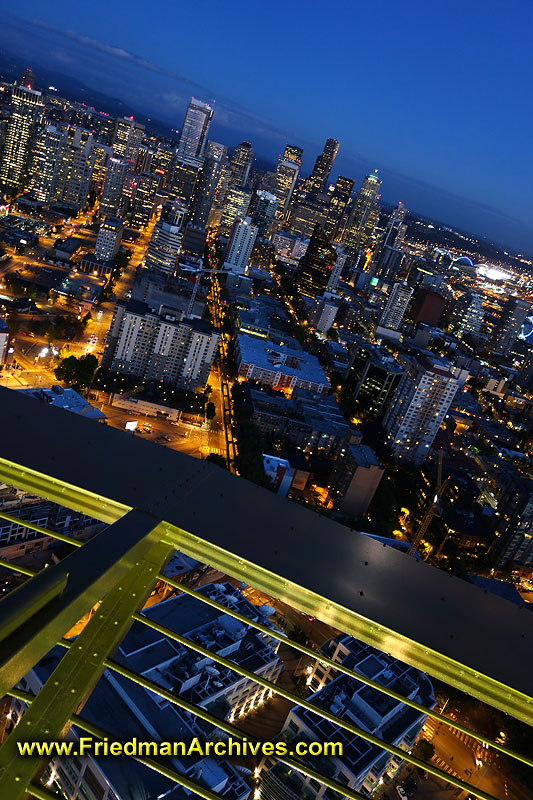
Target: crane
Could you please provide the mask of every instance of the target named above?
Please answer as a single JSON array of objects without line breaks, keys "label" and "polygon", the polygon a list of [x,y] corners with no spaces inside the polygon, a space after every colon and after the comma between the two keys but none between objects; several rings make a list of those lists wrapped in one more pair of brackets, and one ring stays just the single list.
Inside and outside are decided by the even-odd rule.
[{"label": "crane", "polygon": [[219,270],[211,269],[206,269],[200,268],[196,275],[191,297],[185,316],[189,317],[192,315],[194,304],[202,274],[208,274],[217,272]]},{"label": "crane", "polygon": [[437,479],[434,498],[430,501],[410,546],[407,554],[412,557],[415,553],[432,520],[439,502],[446,490],[448,483],[448,478],[442,483],[442,473],[443,451],[440,449],[438,459]]}]

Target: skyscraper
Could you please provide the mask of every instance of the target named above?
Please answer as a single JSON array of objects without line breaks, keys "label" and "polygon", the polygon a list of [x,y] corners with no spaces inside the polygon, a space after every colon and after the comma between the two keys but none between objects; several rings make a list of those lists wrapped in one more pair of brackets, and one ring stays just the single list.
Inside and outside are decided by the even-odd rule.
[{"label": "skyscraper", "polygon": [[365,177],[358,193],[355,198],[345,226],[344,234],[342,240],[346,247],[354,249],[366,247],[373,233],[378,217],[377,201],[381,184],[377,171]]},{"label": "skyscraper", "polygon": [[483,308],[483,296],[474,292],[470,291],[464,294],[455,302],[449,322],[449,330],[461,338],[468,333],[478,333],[481,327],[484,315]]},{"label": "skyscraper", "polygon": [[288,160],[295,161],[301,168],[303,152],[303,149],[293,145],[287,144],[284,151],[282,158]]},{"label": "skyscraper", "polygon": [[218,185],[221,171],[223,167],[223,156],[219,153],[214,152],[206,155],[203,166],[198,174],[188,213],[188,221],[201,228],[206,228]]},{"label": "skyscraper", "polygon": [[35,85],[35,76],[31,68],[25,68],[25,69],[22,75],[21,82],[21,86],[30,89],[34,89]]},{"label": "skyscraper", "polygon": [[57,166],[56,187],[54,195],[55,199],[76,207],[83,208],[86,203],[91,183],[95,160],[93,149],[94,140],[91,131],[75,126],[69,126],[66,132],[66,139],[59,155]]},{"label": "skyscraper", "polygon": [[31,199],[44,204],[52,202],[55,194],[57,170],[62,151],[65,145],[66,133],[66,127],[57,127],[53,125],[45,125],[36,138],[30,163],[28,186],[28,194]]},{"label": "skyscraper", "polygon": [[251,220],[248,216],[245,220],[235,220],[226,249],[224,265],[230,267],[232,271],[239,272],[243,272],[247,266],[257,235],[257,227],[251,224]]},{"label": "skyscraper", "polygon": [[140,148],[145,134],[145,125],[136,122],[130,118],[120,118],[116,120],[112,144],[114,156],[125,160],[131,164],[135,165],[138,157]]},{"label": "skyscraper", "polygon": [[339,146],[339,142],[333,138],[328,138],[325,144],[323,151],[317,158],[313,170],[311,174],[305,183],[305,191],[315,194],[322,193],[326,187],[326,184],[338,151]]},{"label": "skyscraper", "polygon": [[193,194],[196,182],[201,166],[200,162],[196,161],[190,161],[178,159],[175,163],[170,185],[170,194],[182,202],[188,205]]},{"label": "skyscraper", "polygon": [[190,102],[186,113],[177,151],[178,159],[197,158],[201,158],[203,154],[213,113],[213,109],[207,103],[197,100],[193,97]]},{"label": "skyscraper", "polygon": [[515,297],[511,297],[507,301],[503,309],[499,323],[495,327],[491,342],[493,351],[503,355],[508,355],[515,341],[519,336],[524,322],[531,309],[531,305],[527,302]]},{"label": "skyscraper", "polygon": [[[278,218],[282,218],[289,205],[300,171],[300,163],[295,159],[291,159],[284,157],[280,157],[276,169],[276,186],[274,192],[279,202],[277,213]],[[286,150],[289,146],[288,144]]]},{"label": "skyscraper", "polygon": [[153,213],[157,192],[159,188],[161,177],[152,173],[144,173],[139,176],[139,180],[132,205],[131,224],[135,227],[139,228],[148,224]]},{"label": "skyscraper", "polygon": [[300,259],[296,273],[296,283],[300,294],[311,297],[317,297],[323,294],[329,282],[337,257],[336,251],[330,244],[321,226],[317,223],[306,252],[304,256]]},{"label": "skyscraper", "polygon": [[21,86],[15,86],[12,91],[11,106],[11,113],[9,118],[0,167],[0,182],[17,189],[21,189],[25,181],[31,149],[38,127],[42,122],[44,107],[41,92]]},{"label": "skyscraper", "polygon": [[383,426],[388,435],[387,442],[394,452],[395,460],[416,467],[420,467],[428,454],[440,426],[449,409],[458,388],[458,381],[451,373],[447,364],[436,359],[422,358],[409,360],[408,366],[391,398],[383,420]]},{"label": "skyscraper", "polygon": [[338,225],[349,201],[354,184],[354,180],[339,175],[336,182],[330,202],[327,220],[325,226],[325,231],[329,239],[335,238]]},{"label": "skyscraper", "polygon": [[117,214],[120,208],[124,181],[128,165],[127,161],[114,157],[108,159],[106,170],[104,186],[100,202],[100,216],[112,216]]},{"label": "skyscraper", "polygon": [[182,228],[186,213],[186,207],[178,200],[165,203],[162,209],[160,218],[156,223],[153,230],[151,240],[146,253],[145,262],[146,267],[156,270],[166,275],[172,274],[176,265],[182,239]]},{"label": "skyscraper", "polygon": [[234,149],[230,164],[230,185],[237,186],[245,186],[248,180],[254,157],[253,148],[249,142],[243,142]]},{"label": "skyscraper", "polygon": [[227,236],[231,231],[234,222],[237,218],[242,219],[246,218],[250,204],[252,192],[240,186],[236,186],[228,189],[223,205],[220,223],[218,231],[220,235]]},{"label": "skyscraper", "polygon": [[278,206],[278,198],[273,194],[259,189],[255,193],[250,206],[250,214],[253,224],[257,226],[259,238],[267,236],[268,230],[274,218],[276,210]]},{"label": "skyscraper", "polygon": [[398,331],[402,322],[410,299],[413,293],[413,288],[406,283],[402,282],[396,282],[393,287],[382,315],[379,321],[379,326]]}]

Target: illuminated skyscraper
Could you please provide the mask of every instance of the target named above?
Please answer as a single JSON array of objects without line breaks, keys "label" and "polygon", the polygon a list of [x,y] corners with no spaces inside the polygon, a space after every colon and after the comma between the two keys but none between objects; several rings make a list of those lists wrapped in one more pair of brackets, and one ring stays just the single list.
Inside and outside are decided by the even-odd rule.
[{"label": "illuminated skyscraper", "polygon": [[294,161],[301,167],[303,153],[303,149],[293,145],[287,144],[284,151],[282,158],[287,160]]},{"label": "illuminated skyscraper", "polygon": [[140,149],[145,133],[145,126],[129,118],[120,118],[116,120],[112,144],[115,157],[123,159],[134,165],[136,164]]},{"label": "illuminated skyscraper", "polygon": [[86,204],[90,187],[95,160],[95,155],[93,151],[93,136],[90,131],[74,126],[69,126],[66,133],[66,140],[59,157],[57,167],[56,187],[54,195],[56,200],[81,208]]},{"label": "illuminated skyscraper", "polygon": [[326,184],[338,151],[339,146],[339,142],[333,138],[328,138],[324,147],[323,151],[317,158],[313,170],[311,174],[305,183],[305,191],[315,194],[322,193],[326,187]]},{"label": "illuminated skyscraper", "polygon": [[298,290],[301,294],[311,297],[317,297],[323,294],[330,280],[337,256],[335,249],[331,246],[326,235],[320,225],[317,224],[306,252],[304,256],[300,259],[296,273],[296,282]]},{"label": "illuminated skyscraper", "polygon": [[474,292],[469,291],[462,295],[455,303],[450,319],[449,326],[449,330],[461,338],[468,333],[478,333],[482,325],[484,313],[483,310],[483,296]]},{"label": "illuminated skyscraper", "polygon": [[247,183],[253,162],[254,156],[253,148],[249,142],[243,142],[234,149],[230,164],[230,185],[243,187]]},{"label": "illuminated skyscraper", "polygon": [[132,206],[131,223],[134,226],[139,228],[147,225],[152,215],[154,209],[157,192],[159,188],[161,177],[152,173],[144,173],[139,176],[139,181],[135,193]]},{"label": "illuminated skyscraper", "polygon": [[300,171],[300,165],[297,160],[280,157],[276,170],[276,186],[274,191],[279,203],[277,213],[277,217],[281,219],[288,208]]},{"label": "illuminated skyscraper", "polygon": [[499,323],[495,328],[491,342],[493,350],[498,354],[507,355],[510,353],[512,347],[519,336],[526,317],[531,311],[530,303],[511,296],[507,301],[503,309]]},{"label": "illuminated skyscraper", "polygon": [[259,238],[267,236],[268,230],[274,218],[276,210],[278,206],[278,199],[274,194],[261,190],[257,190],[252,200],[250,208],[250,214],[253,224],[257,226]]},{"label": "illuminated skyscraper", "polygon": [[413,293],[413,288],[406,283],[396,282],[393,287],[379,323],[381,327],[387,328],[398,331],[405,315],[408,303]]},{"label": "illuminated skyscraper", "polygon": [[192,98],[187,110],[183,126],[177,151],[178,159],[197,158],[201,158],[203,154],[213,113],[212,107],[201,101]]},{"label": "illuminated skyscraper", "polygon": [[458,381],[451,373],[447,364],[436,359],[422,358],[411,360],[396,389],[393,393],[383,420],[383,426],[388,435],[387,441],[394,453],[395,460],[416,467],[420,467],[427,456],[440,426],[449,409],[458,388]]},{"label": "illuminated skyscraper", "polygon": [[120,248],[124,227],[124,220],[114,217],[108,216],[101,224],[99,229],[95,246],[95,257],[102,261],[110,261],[116,256]]},{"label": "illuminated skyscraper", "polygon": [[236,219],[242,219],[246,218],[250,204],[252,192],[240,186],[234,187],[228,189],[223,205],[220,223],[218,231],[220,235],[225,236],[230,234],[233,224]]},{"label": "illuminated skyscraper", "polygon": [[30,89],[35,89],[35,76],[31,68],[26,68],[23,73],[21,80],[21,86]]},{"label": "illuminated skyscraper", "polygon": [[206,228],[220,178],[220,174],[223,167],[223,156],[219,153],[214,152],[206,156],[203,166],[198,175],[188,213],[188,222],[201,228]]},{"label": "illuminated skyscraper", "polygon": [[38,127],[42,122],[44,107],[41,92],[21,86],[15,86],[12,91],[11,106],[11,113],[9,118],[0,167],[0,182],[18,189],[22,188],[25,180],[32,146]]},{"label": "illuminated skyscraper", "polygon": [[182,202],[188,205],[193,194],[196,182],[201,166],[200,162],[183,160],[178,159],[175,164],[170,186],[170,194],[178,199]]},{"label": "illuminated skyscraper", "polygon": [[354,200],[346,224],[342,241],[345,246],[353,249],[364,248],[368,243],[373,233],[379,214],[377,203],[381,182],[376,171],[365,177],[358,193]]},{"label": "illuminated skyscraper", "polygon": [[57,169],[66,138],[66,126],[46,125],[40,132],[36,139],[30,163],[28,186],[28,195],[31,199],[43,204],[53,202],[56,186]]},{"label": "illuminated skyscraper", "polygon": [[244,272],[249,260],[257,234],[257,227],[251,224],[251,220],[249,217],[243,220],[236,220],[233,226],[225,253],[225,266],[230,267],[232,271],[239,272]]},{"label": "illuminated skyscraper", "polygon": [[354,184],[354,180],[339,175],[336,182],[330,202],[327,220],[325,226],[325,232],[329,238],[335,238],[336,231],[343,214],[350,199]]},{"label": "illuminated skyscraper", "polygon": [[117,214],[120,208],[124,182],[128,166],[127,161],[114,157],[108,159],[106,170],[104,186],[100,203],[100,216],[112,216]]},{"label": "illuminated skyscraper", "polygon": [[163,205],[160,218],[155,224],[145,260],[146,267],[156,270],[166,275],[171,275],[176,265],[182,238],[182,228],[186,213],[186,207],[179,201],[168,202]]}]

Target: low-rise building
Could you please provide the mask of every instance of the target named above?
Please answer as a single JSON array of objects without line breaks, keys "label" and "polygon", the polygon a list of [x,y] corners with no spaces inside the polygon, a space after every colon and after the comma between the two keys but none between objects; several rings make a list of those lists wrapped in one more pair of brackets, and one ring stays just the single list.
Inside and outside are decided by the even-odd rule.
[{"label": "low-rise building", "polygon": [[272,388],[290,393],[296,388],[302,388],[321,393],[328,393],[330,386],[329,381],[316,357],[304,351],[297,351],[282,345],[275,345],[247,335],[237,335],[236,354],[238,373],[241,378],[255,381],[272,386]]},{"label": "low-rise building", "polygon": [[361,517],[365,515],[382,478],[384,469],[379,460],[371,448],[362,444],[346,444],[339,454],[329,481],[328,488],[329,495],[335,509],[350,516]]}]

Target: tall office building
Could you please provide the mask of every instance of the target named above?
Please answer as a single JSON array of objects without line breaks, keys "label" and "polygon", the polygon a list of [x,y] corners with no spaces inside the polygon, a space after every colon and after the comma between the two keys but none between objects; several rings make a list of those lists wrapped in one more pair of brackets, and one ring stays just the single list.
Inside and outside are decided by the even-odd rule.
[{"label": "tall office building", "polygon": [[108,160],[112,157],[112,147],[106,145],[99,142],[93,142],[94,166],[92,175],[91,188],[96,193],[100,192],[103,188],[105,181]]},{"label": "tall office building", "polygon": [[45,125],[41,130],[36,138],[30,163],[28,183],[28,196],[36,202],[46,204],[52,202],[55,194],[57,171],[62,151],[65,145],[66,133],[66,126]]},{"label": "tall office building", "polygon": [[303,149],[293,145],[287,144],[284,150],[282,158],[288,160],[295,161],[301,168],[303,152]]},{"label": "tall office building", "polygon": [[226,249],[224,266],[229,268],[235,272],[245,271],[257,236],[257,227],[251,223],[251,219],[248,217],[243,220],[237,219],[234,223]]},{"label": "tall office building", "polygon": [[175,151],[173,148],[162,145],[158,145],[153,153],[151,161],[151,171],[155,174],[160,175],[162,180],[161,185],[165,187],[169,186],[173,172],[175,160]]},{"label": "tall office building", "polygon": [[237,186],[228,189],[222,208],[220,223],[218,230],[219,235],[226,236],[230,234],[233,224],[236,219],[242,219],[246,218],[252,197],[252,192],[242,186]]},{"label": "tall office building", "polygon": [[317,297],[323,294],[329,282],[337,257],[336,251],[330,244],[326,235],[319,224],[317,224],[306,252],[304,256],[300,259],[296,273],[296,282],[299,293],[311,297]]},{"label": "tall office building", "polygon": [[157,194],[159,188],[161,177],[152,173],[143,173],[139,178],[132,205],[131,222],[132,226],[139,228],[147,225],[153,213]]},{"label": "tall office building", "polygon": [[335,238],[336,231],[343,214],[350,199],[354,184],[354,180],[339,175],[337,180],[331,197],[325,229],[328,238]]},{"label": "tall office building", "polygon": [[146,267],[153,269],[166,275],[171,275],[175,268],[180,250],[182,238],[182,229],[186,213],[186,207],[178,200],[165,203],[162,209],[160,218],[156,223],[153,230],[151,240],[146,253],[145,262]]},{"label": "tall office building", "polygon": [[270,225],[274,219],[278,204],[278,199],[274,194],[258,189],[253,196],[250,208],[250,214],[253,224],[257,226],[258,230],[258,237],[261,238],[267,236]]},{"label": "tall office building", "polygon": [[145,133],[145,126],[129,118],[120,118],[116,120],[112,144],[114,156],[125,160],[131,164],[136,164]]},{"label": "tall office building", "polygon": [[361,517],[365,515],[382,478],[384,470],[379,460],[371,448],[362,444],[346,443],[340,453],[328,482],[328,493],[334,508],[342,513],[355,517]]},{"label": "tall office building", "polygon": [[95,256],[98,260],[105,261],[109,261],[116,257],[119,250],[125,225],[123,220],[116,217],[108,216],[100,225],[95,246]]},{"label": "tall office building", "polygon": [[197,161],[190,161],[178,159],[174,165],[173,171],[170,184],[170,194],[187,205],[190,203],[201,166],[201,163]]},{"label": "tall office building", "polygon": [[398,331],[404,318],[408,304],[413,293],[413,288],[404,282],[396,282],[393,287],[382,315],[379,321],[380,327],[387,328]]},{"label": "tall office building", "polygon": [[186,113],[177,151],[177,155],[178,159],[202,158],[213,113],[213,109],[206,103],[192,98]]},{"label": "tall office building", "polygon": [[450,371],[447,363],[423,357],[419,359],[411,359],[396,389],[391,398],[383,420],[383,427],[387,434],[387,442],[393,451],[395,460],[416,467],[420,467],[428,454],[440,426],[449,409],[458,388],[458,381]]},{"label": "tall office building", "polygon": [[205,387],[217,349],[219,334],[205,320],[182,318],[180,312],[171,312],[163,308],[160,313],[151,310],[147,304],[140,301],[123,302],[118,300],[115,308],[104,351],[103,364],[115,372],[136,376],[145,382],[162,381],[193,392]]},{"label": "tall office building", "polygon": [[124,182],[128,166],[128,162],[113,156],[108,159],[106,169],[104,186],[100,202],[100,207],[99,211],[101,216],[115,215],[119,212],[120,208]]},{"label": "tall office building", "polygon": [[221,153],[213,152],[210,154],[206,155],[203,166],[198,174],[188,213],[188,222],[201,228],[206,228],[214,201],[223,165],[223,156]]},{"label": "tall office building", "polygon": [[11,104],[11,112],[9,117],[0,166],[0,182],[17,189],[22,188],[26,178],[32,145],[39,126],[42,122],[44,107],[41,92],[21,86],[15,86],[12,91]]},{"label": "tall office building", "polygon": [[25,69],[22,75],[21,82],[21,86],[30,89],[35,89],[35,76],[31,68],[25,68]]},{"label": "tall office building", "polygon": [[397,247],[396,243],[402,227],[407,211],[403,203],[400,200],[398,204],[394,209],[390,217],[383,242],[383,246],[388,245],[393,247]]},{"label": "tall office building", "polygon": [[468,333],[478,333],[481,327],[484,315],[483,308],[483,295],[470,291],[464,294],[455,302],[449,323],[449,330],[461,338]]},{"label": "tall office building", "polygon": [[275,174],[276,178],[276,182],[274,191],[279,203],[277,212],[277,216],[280,220],[288,208],[300,171],[300,163],[295,159],[290,159],[283,157],[279,158]]},{"label": "tall office building", "polygon": [[243,142],[235,147],[230,164],[230,185],[243,187],[247,184],[254,158],[254,154],[252,146],[249,142]]},{"label": "tall office building", "polygon": [[531,305],[527,302],[515,297],[511,297],[507,301],[502,311],[502,315],[494,331],[491,342],[493,351],[504,356],[509,354],[514,343],[521,333],[522,326],[531,310]]},{"label": "tall office building", "polygon": [[344,234],[342,240],[344,245],[354,249],[366,247],[374,231],[379,215],[377,204],[381,182],[376,171],[364,178],[360,190],[355,198],[345,226]]},{"label": "tall office building", "polygon": [[94,140],[91,131],[75,126],[69,126],[66,132],[66,139],[59,155],[56,180],[55,199],[82,209],[86,204],[91,183],[95,160],[93,149]]},{"label": "tall office building", "polygon": [[377,277],[385,284],[391,284],[401,266],[404,255],[403,251],[387,244],[381,247],[378,255],[373,265],[373,269]]},{"label": "tall office building", "polygon": [[305,191],[314,194],[318,194],[324,191],[339,148],[339,142],[333,138],[328,138],[325,144],[323,151],[317,158],[312,173],[305,182]]}]

